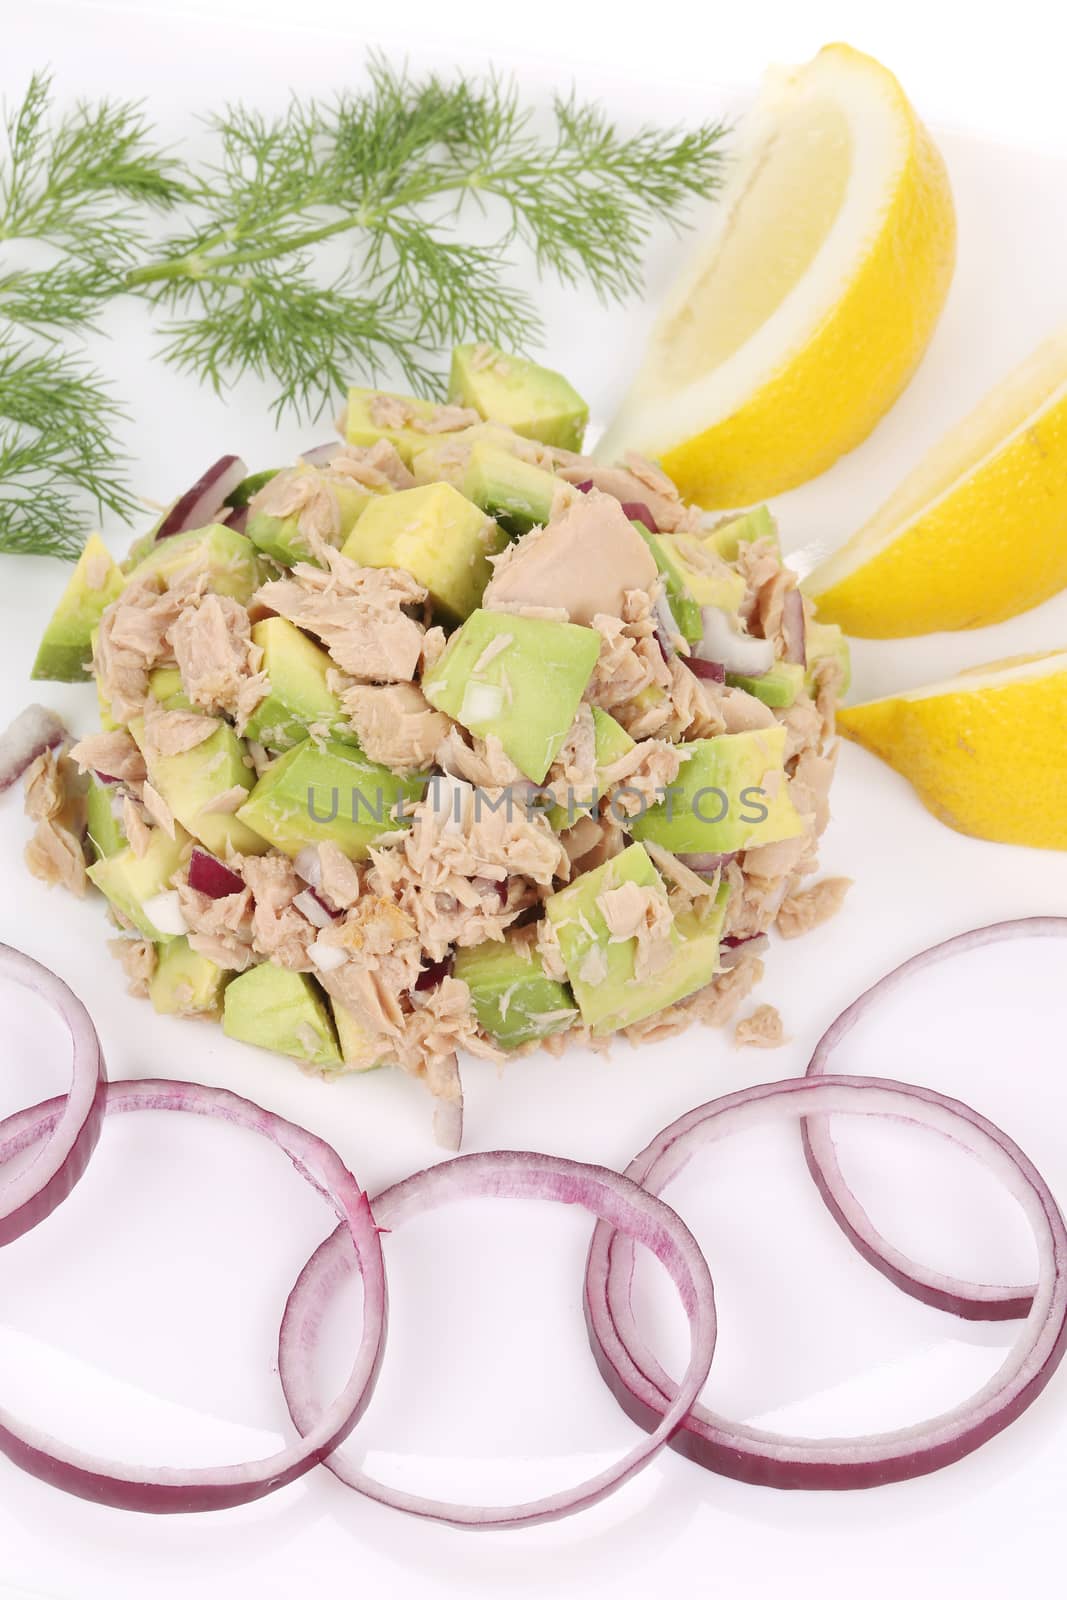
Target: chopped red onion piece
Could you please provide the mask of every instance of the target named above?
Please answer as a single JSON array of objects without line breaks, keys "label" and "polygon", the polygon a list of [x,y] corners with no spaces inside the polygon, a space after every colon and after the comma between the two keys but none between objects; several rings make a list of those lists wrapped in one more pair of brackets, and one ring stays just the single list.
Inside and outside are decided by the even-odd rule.
[{"label": "chopped red onion piece", "polygon": [[104,772],[94,768],[94,776],[102,785],[111,786],[119,784],[123,781],[115,776]]},{"label": "chopped red onion piece", "polygon": [[698,874],[712,874],[722,869],[727,863],[735,858],[735,853],[687,853],[678,855],[678,860]]},{"label": "chopped red onion piece", "polygon": [[337,915],[325,903],[313,889],[308,888],[295,896],[292,903],[315,927],[324,928],[331,926]]},{"label": "chopped red onion piece", "polygon": [[[241,1465],[182,1470],[149,1468],[93,1458],[14,1418],[6,1407],[0,1416],[0,1449],[27,1472],[65,1491],[102,1504],[148,1513],[182,1513],[225,1509],[257,1500],[300,1478],[334,1452],[355,1425],[371,1399],[383,1355],[386,1326],[386,1289],[379,1235],[365,1194],[334,1150],[320,1138],[226,1090],[175,1081],[139,1080],[109,1084],[102,1100],[106,1114],[146,1110],[182,1112],[221,1119],[267,1138],[287,1155],[298,1172],[319,1191],[343,1220],[338,1231],[349,1248],[347,1267],[356,1266],[363,1280],[363,1327],[352,1370],[341,1393],[305,1431],[303,1439],[268,1458]],[[68,1101],[50,1101],[0,1123],[0,1164],[52,1135],[50,1149],[67,1114]]]},{"label": "chopped red onion piece", "polygon": [[13,786],[40,755],[61,745],[68,735],[63,721],[54,713],[38,704],[31,704],[19,713],[0,737],[0,793]]},{"label": "chopped red onion piece", "polygon": [[[652,1193],[660,1193],[700,1147],[766,1120],[841,1113],[882,1116],[917,1123],[972,1151],[992,1169],[1022,1206],[1036,1238],[1040,1271],[1030,1316],[995,1376],[968,1402],[914,1427],[857,1438],[791,1437],[749,1427],[693,1405],[672,1445],[710,1470],[751,1483],[794,1489],[863,1488],[918,1477],[964,1457],[1001,1431],[1033,1402],[1058,1366],[1067,1343],[1067,1230],[1056,1202],[1034,1167],[1008,1136],[970,1107],[926,1089],[881,1079],[828,1075],[780,1081],[738,1091],[687,1113],[658,1135],[628,1168],[628,1174]],[[626,1413],[647,1427],[658,1425],[679,1391],[646,1345],[636,1325],[630,1298],[634,1245],[602,1221],[595,1230],[588,1263],[586,1286],[587,1323],[597,1363]]]},{"label": "chopped red onion piece", "polygon": [[293,859],[293,865],[296,872],[303,880],[313,888],[317,890],[321,889],[322,881],[322,873],[320,857],[316,846],[307,846],[299,851]]},{"label": "chopped red onion piece", "polygon": [[695,655],[691,655],[685,659],[687,667],[700,679],[718,684],[725,684],[726,678],[726,669],[722,663],[705,660]]},{"label": "chopped red onion piece", "polygon": [[198,847],[193,847],[188,872],[188,884],[194,891],[204,894],[213,899],[218,899],[241,893],[245,887],[244,880],[235,872],[216,857]]},{"label": "chopped red onion piece", "polygon": [[782,631],[785,645],[784,660],[806,667],[807,663],[806,650],[806,622],[802,597],[799,590],[791,589],[786,593],[783,604]]},{"label": "chopped red onion piece", "polygon": [[335,440],[311,448],[301,452],[301,459],[306,463],[318,468],[326,468],[345,447],[343,442]]},{"label": "chopped red onion piece", "polygon": [[247,465],[236,455],[226,455],[219,459],[174,504],[158,526],[155,536],[157,541],[184,532],[205,527],[215,520],[226,505],[230,495],[248,474]]},{"label": "chopped red onion piece", "polygon": [[641,522],[651,534],[657,534],[659,530],[652,513],[646,504],[642,502],[622,502],[622,510],[629,520]]},{"label": "chopped red onion piece", "polygon": [[60,1016],[72,1040],[72,1086],[66,1097],[56,1101],[48,1139],[31,1164],[14,1178],[0,1181],[0,1245],[12,1242],[45,1218],[67,1197],[83,1173],[98,1139],[104,1113],[104,1092],[107,1075],[100,1040],[85,1007],[60,978],[28,956],[5,945],[0,945],[0,974],[39,996]]},{"label": "chopped red onion piece", "polygon": [[770,948],[770,941],[766,934],[757,934],[743,939],[725,938],[722,942],[720,954],[720,968],[727,969],[737,965],[745,954],[762,954]]},{"label": "chopped red onion piece", "polygon": [[414,985],[414,990],[418,992],[430,991],[440,986],[446,977],[450,976],[454,965],[454,958],[450,954],[438,961],[429,963],[422,968]]},{"label": "chopped red onion piece", "polygon": [[[508,1199],[536,1198],[580,1205],[603,1219],[608,1228],[649,1247],[668,1271],[680,1295],[690,1326],[691,1356],[673,1403],[667,1406],[654,1431],[616,1464],[574,1488],[523,1505],[475,1507],[438,1501],[382,1484],[335,1455],[326,1463],[339,1479],[372,1499],[424,1518],[466,1527],[495,1528],[526,1526],[566,1516],[599,1501],[637,1473],[675,1432],[701,1389],[710,1368],[716,1333],[713,1287],[707,1265],[688,1229],[671,1209],[627,1179],[607,1169],[544,1155],[521,1152],[497,1152],[456,1158],[419,1173],[388,1190],[371,1203],[378,1228],[393,1230],[430,1207],[480,1196]],[[279,1344],[279,1372],[290,1413],[302,1434],[316,1425],[319,1414],[313,1380],[315,1350],[323,1313],[335,1289],[354,1267],[352,1248],[343,1230],[338,1229],[321,1245],[302,1272],[287,1305]]]},{"label": "chopped red onion piece", "polygon": [[721,664],[727,673],[749,676],[761,676],[773,667],[775,658],[773,642],[740,632],[737,618],[719,607],[707,605],[701,608],[703,627],[703,638],[693,652],[701,659]]},{"label": "chopped red onion piece", "polygon": [[588,493],[593,490],[594,486],[593,480],[589,479],[576,484],[575,487],[580,493]]},{"label": "chopped red onion piece", "polygon": [[[1035,1293],[1033,1286],[1008,1286],[973,1283],[926,1267],[893,1246],[878,1231],[846,1181],[840,1168],[828,1118],[811,1116],[803,1121],[802,1134],[809,1169],[832,1216],[866,1260],[902,1289],[919,1300],[969,1320],[1013,1320],[1027,1315]],[[836,1049],[863,1017],[913,976],[941,962],[985,946],[1010,940],[1044,937],[1067,938],[1067,917],[1035,917],[1000,922],[961,934],[917,954],[881,978],[838,1017],[819,1040],[807,1069],[809,1077],[824,1073]]]},{"label": "chopped red onion piece", "polygon": [[665,594],[661,592],[653,603],[656,620],[655,635],[665,659],[669,662],[670,658],[677,654],[675,641],[680,635],[680,630]]}]

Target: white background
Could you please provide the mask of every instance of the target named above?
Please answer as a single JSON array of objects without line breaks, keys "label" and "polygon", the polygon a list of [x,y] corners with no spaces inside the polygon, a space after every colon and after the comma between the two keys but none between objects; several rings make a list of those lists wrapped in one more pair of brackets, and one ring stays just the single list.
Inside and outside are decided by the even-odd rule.
[{"label": "white background", "polygon": [[[152,2],[124,7],[29,4],[4,9],[0,93],[18,95],[32,66],[52,61],[60,93],[144,94],[170,138],[187,133],[190,113],[234,94],[276,107],[290,88],[327,93],[355,77],[368,43],[427,61],[514,66],[533,95],[557,85],[604,96],[622,120],[696,118],[735,106],[769,59],[800,60],[839,36],[884,58],[943,137],[960,215],[960,265],[948,309],[916,382],[868,443],[824,479],[777,504],[787,545],[842,538],[872,510],[931,440],[1064,315],[1067,120],[1063,112],[1061,40],[1048,6],[777,5],[697,7],[665,0],[643,13],[606,6],[405,4],[390,9],[267,0]],[[389,1596],[635,1596],[674,1589],[727,1596],[991,1595],[1036,1585],[1060,1569],[1067,1468],[1067,1380],[1061,1376],[1030,1415],[978,1456],[936,1478],[858,1496],[778,1495],[710,1478],[669,1453],[613,1501],[568,1524],[480,1537],[415,1524],[356,1500],[321,1473],[260,1505],[214,1518],[139,1519],[65,1499],[0,1462],[0,1587],[72,1599],[279,1596],[347,1588]],[[269,1449],[281,1430],[272,1347],[283,1296],[327,1221],[284,1162],[223,1130],[146,1118],[109,1128],[78,1195],[33,1236],[4,1252],[0,1292],[0,1405],[17,1405],[79,1443],[149,1461],[217,1461]],[[662,1123],[722,1090],[802,1070],[818,1033],[861,987],[920,946],[984,920],[1067,908],[1067,858],[962,840],[927,817],[905,784],[856,749],[845,749],[823,864],[858,880],[844,915],[803,942],[774,949],[764,993],[781,1007],[791,1042],[777,1054],[738,1053],[712,1033],[634,1054],[467,1070],[469,1148],[517,1145],[623,1165]],[[373,1470],[433,1493],[504,1499],[574,1480],[633,1436],[594,1376],[578,1311],[585,1219],[529,1207],[472,1207],[414,1225],[387,1245],[395,1319],[380,1393],[357,1438]],[[725,1412],[811,1433],[900,1425],[960,1399],[989,1374],[1011,1330],[961,1324],[910,1304],[855,1259],[822,1214],[786,1131],[719,1152],[670,1192],[709,1250],[724,1324],[710,1397]],[[91,1004],[115,1076],[160,1073],[228,1084],[330,1136],[371,1192],[435,1158],[423,1093],[409,1079],[386,1073],[328,1088],[207,1028],[162,1019],[122,994],[97,904],[71,905],[26,879],[18,858],[26,827],[13,796],[0,807],[0,936],[51,962]],[[999,952],[925,982],[857,1040],[842,1065],[926,1081],[968,1098],[1011,1131],[1067,1197],[1059,945]],[[1013,1212],[974,1175],[905,1135],[848,1134],[850,1164],[879,1221],[938,1266],[1019,1282],[1033,1270]],[[154,365],[140,308],[117,311],[106,357],[135,413],[128,437],[139,491],[166,500],[224,449],[264,465],[308,443],[306,427],[274,437],[257,384],[219,401]],[[857,690],[873,694],[1018,650],[1067,645],[1064,601],[984,633],[858,649]],[[605,417],[647,319],[547,289],[548,350]],[[26,701],[33,647],[64,578],[54,563],[5,561],[0,579],[0,725]],[[62,1041],[47,1019],[5,994],[0,1113],[63,1087]],[[81,729],[93,720],[88,690],[39,689]],[[666,282],[674,246],[659,240],[649,275],[654,293]],[[679,1354],[679,1331],[664,1309],[663,1339]]]}]

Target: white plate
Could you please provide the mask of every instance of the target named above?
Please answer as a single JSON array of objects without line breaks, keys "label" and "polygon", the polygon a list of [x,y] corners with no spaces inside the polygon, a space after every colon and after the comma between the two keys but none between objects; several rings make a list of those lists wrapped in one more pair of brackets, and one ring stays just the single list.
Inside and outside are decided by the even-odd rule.
[{"label": "white plate", "polygon": [[[121,1600],[152,1596],[287,1596],[349,1587],[390,1596],[639,1595],[685,1588],[754,1596],[897,1592],[902,1578],[944,1595],[1024,1588],[1057,1553],[1067,1466],[1063,1377],[1022,1422],[976,1457],[938,1477],[859,1496],[780,1495],[711,1478],[669,1452],[607,1505],[556,1527],[477,1537],[415,1523],[351,1497],[322,1472],[259,1505],[211,1518],[139,1519],[62,1497],[0,1461],[0,1592]],[[327,1224],[321,1205],[269,1151],[221,1129],[141,1117],[110,1128],[76,1198],[3,1258],[0,1393],[79,1442],[152,1460],[216,1461],[267,1449],[282,1425],[272,1361],[277,1319],[288,1285]],[[777,1053],[735,1052],[725,1037],[704,1031],[652,1050],[522,1061],[503,1072],[467,1067],[468,1148],[520,1146],[623,1165],[656,1129],[683,1110],[728,1088],[800,1071],[825,1023],[864,985],[916,948],[977,923],[1067,906],[1067,856],[982,845],[940,828],[895,775],[846,746],[822,864],[857,881],[836,923],[772,952],[762,996],[780,1006],[791,1042]],[[434,1493],[505,1499],[576,1479],[633,1436],[592,1369],[579,1310],[585,1218],[549,1208],[478,1206],[425,1221],[388,1241],[394,1321],[380,1393],[357,1438],[373,1469]],[[992,1370],[1007,1333],[957,1322],[912,1305],[852,1256],[814,1199],[790,1135],[742,1143],[694,1169],[671,1195],[699,1229],[717,1277],[724,1327],[710,1395],[721,1409],[774,1426],[851,1431],[905,1421],[960,1398]],[[1048,224],[1063,199],[1067,164],[945,134],[960,220],[960,263],[948,308],[917,379],[872,439],[822,480],[776,504],[788,545],[843,538],[871,511],[929,443],[1060,318],[1067,246]],[[91,1004],[115,1075],[186,1075],[231,1086],[331,1137],[370,1191],[436,1158],[423,1091],[396,1072],[325,1087],[279,1059],[227,1042],[217,1029],[169,1021],[124,996],[98,903],[75,904],[28,879],[18,857],[27,830],[15,796],[0,810],[0,935],[55,966]],[[841,1064],[911,1077],[958,1093],[1005,1124],[1067,1198],[1060,950],[1014,947],[920,985]],[[185,108],[237,93],[280,104],[288,83],[325,92],[339,83],[341,50],[298,35],[213,32],[209,48],[179,24],[40,9],[5,46],[0,91],[15,97],[32,65],[50,58],[65,92],[146,94],[170,133],[185,127]],[[289,455],[323,430],[291,427],[275,438],[254,383],[222,403],[146,361],[148,338],[139,307],[116,314],[109,360],[137,416],[129,436],[140,492],[165,500],[224,448],[261,465]],[[891,1134],[849,1138],[851,1162],[885,1225],[948,1268],[1023,1278],[1030,1262],[1013,1213],[972,1173]],[[856,648],[858,694],[919,683],[960,666],[1067,642],[1067,600],[986,632]],[[3,561],[0,724],[37,692],[87,730],[94,716],[90,689],[31,689],[26,679],[39,632],[64,578],[54,563]],[[636,352],[643,311],[602,311],[584,296],[547,290],[549,350],[602,414]],[[5,1047],[0,1113],[62,1086],[61,1053],[46,1022],[28,1009]],[[641,105],[647,116],[699,117],[716,98],[662,88]],[[662,287],[675,245],[659,243],[650,286]],[[582,82],[628,108],[610,78]],[[535,89],[549,77],[544,58],[526,74]]]}]

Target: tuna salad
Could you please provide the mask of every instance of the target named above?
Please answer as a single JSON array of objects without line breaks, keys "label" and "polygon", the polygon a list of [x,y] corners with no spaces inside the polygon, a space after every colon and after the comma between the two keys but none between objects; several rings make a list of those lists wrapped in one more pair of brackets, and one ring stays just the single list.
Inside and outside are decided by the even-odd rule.
[{"label": "tuna salad", "polygon": [[[354,388],[340,422],[343,442],[314,450],[291,466],[254,475],[227,456],[116,564],[99,538],[91,539],[41,643],[34,677],[96,680],[100,729],[43,750],[26,773],[30,871],[47,882],[104,896],[128,986],[165,1014],[220,1020],[228,1036],[283,1053],[326,1077],[391,1065],[422,1078],[437,1101],[442,1142],[457,1141],[461,1052],[497,1061],[536,1049],[662,1039],[692,1025],[732,1022],[759,981],[768,931],[794,938],[838,909],[847,880],[812,881],[834,773],[834,710],[847,684],[848,655],[839,629],[819,624],[781,555],[775,523],[765,507],[719,519],[685,503],[657,466],[634,455],[612,465],[581,454],[587,408],[561,375],[484,345],[455,351],[449,404]],[[770,1046],[784,1037],[776,1011],[766,1003],[736,1027],[737,1041]]]}]

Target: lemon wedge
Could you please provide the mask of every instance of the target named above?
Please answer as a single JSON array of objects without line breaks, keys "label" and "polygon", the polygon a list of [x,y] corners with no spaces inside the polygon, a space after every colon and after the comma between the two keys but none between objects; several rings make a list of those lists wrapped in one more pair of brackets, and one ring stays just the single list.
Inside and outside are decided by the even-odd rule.
[{"label": "lemon wedge", "polygon": [[886,638],[986,626],[1030,609],[1067,585],[1067,330],[1046,342],[935,447],[866,526],[808,577],[803,587],[818,604],[820,616],[859,636]]},{"label": "lemon wedge", "polygon": [[714,227],[667,299],[637,378],[596,454],[614,461],[630,448],[659,460],[687,498],[709,509],[748,505],[809,480],[864,439],[906,385],[931,336],[947,294],[955,260],[955,213],[944,163],[891,72],[844,44],[832,44],[802,69],[772,73],[742,130],[742,146],[716,210]]},{"label": "lemon wedge", "polygon": [[1067,745],[1062,732],[1067,723],[1067,652],[1048,652],[1000,661],[965,671],[953,679],[840,710],[836,721],[841,732],[888,763],[912,783],[924,805],[939,819],[958,831],[989,840],[1067,850]]}]

